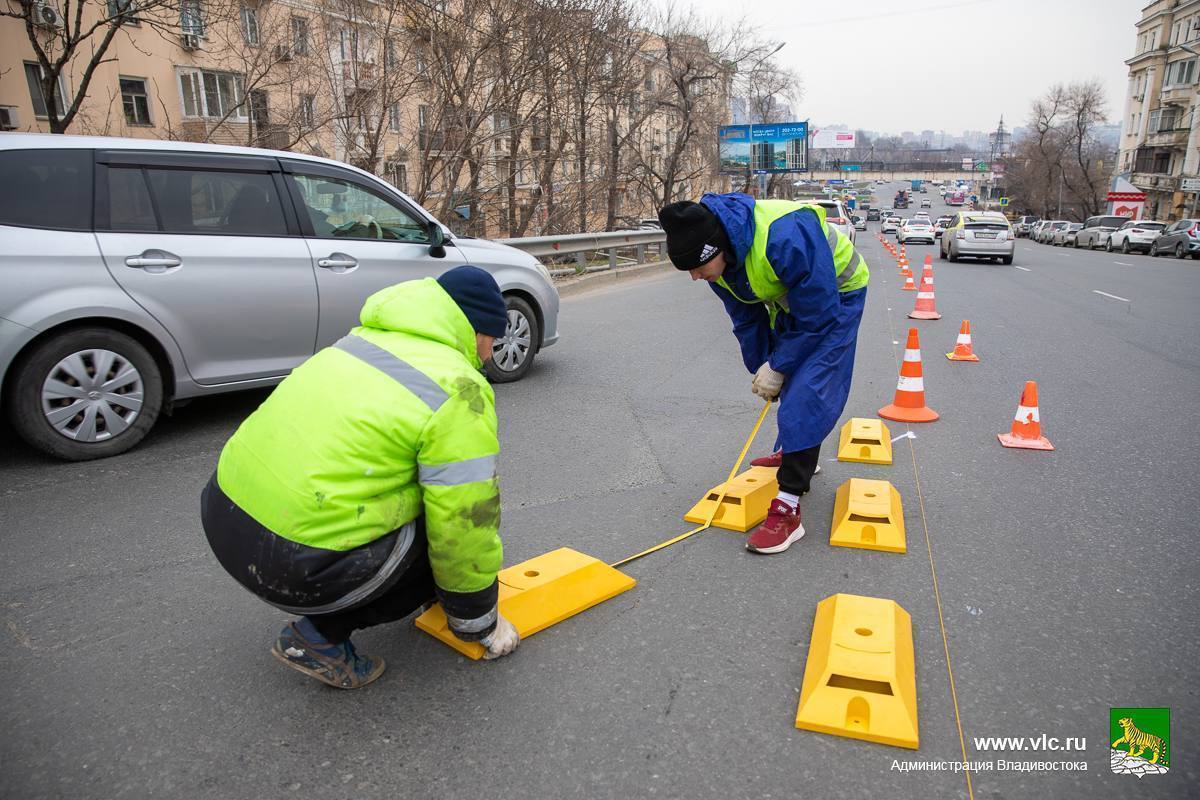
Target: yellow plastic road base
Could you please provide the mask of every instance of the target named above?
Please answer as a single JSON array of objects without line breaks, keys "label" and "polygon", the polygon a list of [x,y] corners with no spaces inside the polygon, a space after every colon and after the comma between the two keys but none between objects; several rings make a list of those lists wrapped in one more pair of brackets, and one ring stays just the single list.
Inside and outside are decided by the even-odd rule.
[{"label": "yellow plastic road base", "polygon": [[830,540],[831,545],[899,553],[906,553],[906,539],[901,498],[898,490],[887,481],[852,478],[841,485],[836,494]]},{"label": "yellow plastic road base", "polygon": [[880,420],[872,418],[852,418],[841,428],[838,456],[839,461],[889,465],[893,463],[892,447],[888,428]]},{"label": "yellow plastic road base", "polygon": [[[776,477],[777,469],[770,467],[752,467],[728,482],[728,489],[712,521],[713,526],[735,531],[746,532],[766,519],[772,500],[777,496],[779,489]],[[725,484],[721,484],[714,488],[685,515],[684,521],[702,524],[706,522]]]},{"label": "yellow plastic road base", "polygon": [[894,601],[838,593],[818,603],[796,719],[797,728],[914,749],[919,746],[913,646],[910,615]]},{"label": "yellow plastic road base", "polygon": [[[499,571],[499,612],[514,625],[523,640],[536,633],[634,587],[636,583],[634,579],[598,560],[568,548],[561,548]],[[471,659],[480,659],[484,653],[484,647],[478,643],[461,641],[450,631],[443,608],[438,604],[421,614],[414,623],[418,627]]]}]

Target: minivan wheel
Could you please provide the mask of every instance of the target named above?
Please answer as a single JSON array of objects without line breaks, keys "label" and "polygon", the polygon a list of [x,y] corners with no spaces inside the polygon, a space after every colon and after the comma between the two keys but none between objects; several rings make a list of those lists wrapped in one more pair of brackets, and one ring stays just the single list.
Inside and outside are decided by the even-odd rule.
[{"label": "minivan wheel", "polygon": [[1177,243],[1175,250],[1175,257],[1178,259],[1184,259],[1186,254],[1185,248],[1183,243]]},{"label": "minivan wheel", "polygon": [[8,403],[10,422],[21,437],[38,450],[64,460],[81,461],[117,455],[137,445],[154,425],[164,403],[160,368],[147,350],[132,337],[106,328],[83,328],[64,331],[34,346],[15,367]]},{"label": "minivan wheel", "polygon": [[528,302],[518,296],[507,296],[506,300],[508,323],[505,336],[495,340],[492,359],[485,364],[485,373],[493,382],[500,383],[512,382],[521,379],[530,369],[535,357],[540,336],[537,318]]}]

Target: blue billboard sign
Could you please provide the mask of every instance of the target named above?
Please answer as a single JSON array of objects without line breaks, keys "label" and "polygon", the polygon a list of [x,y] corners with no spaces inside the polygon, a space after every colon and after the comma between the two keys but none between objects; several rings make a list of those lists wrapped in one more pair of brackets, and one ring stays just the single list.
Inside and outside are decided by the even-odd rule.
[{"label": "blue billboard sign", "polygon": [[800,172],[808,172],[808,122],[723,126],[718,130],[720,174],[746,174],[750,172],[757,174]]}]

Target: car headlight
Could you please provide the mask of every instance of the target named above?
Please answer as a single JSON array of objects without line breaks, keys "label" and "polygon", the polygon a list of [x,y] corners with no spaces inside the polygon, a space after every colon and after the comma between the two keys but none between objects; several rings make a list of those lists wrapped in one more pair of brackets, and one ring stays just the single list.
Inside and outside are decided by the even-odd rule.
[{"label": "car headlight", "polygon": [[534,265],[539,273],[545,278],[548,283],[553,283],[552,277],[547,267],[538,260],[534,259]]}]

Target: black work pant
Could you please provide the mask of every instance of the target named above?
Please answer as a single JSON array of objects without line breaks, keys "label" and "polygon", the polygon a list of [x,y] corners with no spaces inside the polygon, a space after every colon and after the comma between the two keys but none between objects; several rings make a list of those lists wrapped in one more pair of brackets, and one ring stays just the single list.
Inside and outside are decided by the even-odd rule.
[{"label": "black work pant", "polygon": [[405,618],[419,609],[425,604],[435,601],[435,585],[428,559],[428,545],[422,529],[411,546],[417,550],[408,568],[388,590],[360,606],[328,614],[312,615],[308,617],[321,635],[331,642],[339,643],[345,641],[356,630],[396,621]]},{"label": "black work pant", "polygon": [[783,453],[781,466],[778,471],[777,478],[781,490],[798,496],[809,492],[811,480],[818,464],[820,444],[804,450]]}]

